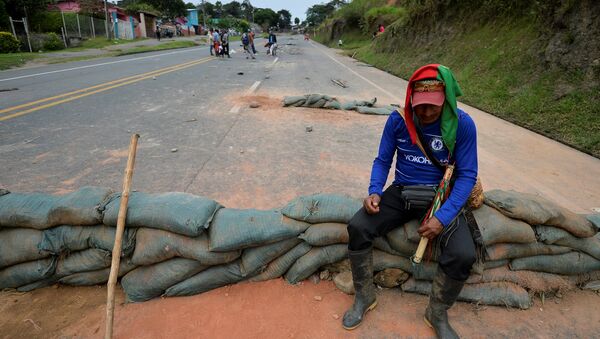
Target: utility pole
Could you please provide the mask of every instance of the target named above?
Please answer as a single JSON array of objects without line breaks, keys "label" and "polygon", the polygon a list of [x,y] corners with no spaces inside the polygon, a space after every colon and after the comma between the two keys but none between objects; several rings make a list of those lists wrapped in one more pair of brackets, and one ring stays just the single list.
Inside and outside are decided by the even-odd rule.
[{"label": "utility pole", "polygon": [[204,30],[206,30],[207,32],[206,25],[206,17],[205,6],[205,2],[206,1],[202,0],[202,6],[203,18],[203,22]]},{"label": "utility pole", "polygon": [[105,22],[106,38],[109,39],[110,39],[109,28],[108,22],[109,18],[108,15],[107,0],[104,0],[104,6],[105,18]]}]

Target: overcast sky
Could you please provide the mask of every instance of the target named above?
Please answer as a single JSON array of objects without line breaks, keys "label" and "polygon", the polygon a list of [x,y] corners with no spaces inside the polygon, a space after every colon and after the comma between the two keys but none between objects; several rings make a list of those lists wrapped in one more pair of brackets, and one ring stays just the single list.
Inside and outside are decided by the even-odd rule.
[{"label": "overcast sky", "polygon": [[[251,0],[251,4],[255,7],[262,8],[270,8],[276,12],[282,9],[288,10],[292,15],[292,24],[295,17],[299,17],[301,21],[305,20],[306,16],[306,10],[310,7],[316,4],[322,3],[326,3],[328,1],[320,0]],[[224,4],[231,2],[233,0],[220,0]],[[194,0],[193,3],[195,4],[199,4],[202,2],[199,0]],[[211,0],[207,1],[214,4],[217,0]],[[242,3],[242,0],[236,0],[241,3]],[[185,3],[189,0],[184,0]]]}]

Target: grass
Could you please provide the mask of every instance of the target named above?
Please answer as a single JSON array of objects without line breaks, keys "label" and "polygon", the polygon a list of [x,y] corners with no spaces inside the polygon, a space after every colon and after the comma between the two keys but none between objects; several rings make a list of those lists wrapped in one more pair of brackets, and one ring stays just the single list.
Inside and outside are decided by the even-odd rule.
[{"label": "grass", "polygon": [[38,56],[37,54],[29,53],[10,53],[6,54],[0,54],[0,70],[5,70],[10,68],[17,67],[24,65],[28,61],[32,60]]},{"label": "grass", "polygon": [[[548,69],[536,58],[539,53],[538,32],[529,21],[490,24],[459,35],[432,38],[428,43],[417,48],[399,38],[371,42],[368,37],[361,39],[350,32],[342,36],[347,53],[362,61],[406,79],[420,66],[430,63],[442,63],[453,70],[464,92],[460,101],[571,146],[596,157],[600,157],[600,88],[597,83],[585,79],[584,74],[556,69]],[[323,35],[315,37],[323,42]],[[381,48],[392,52],[378,52]],[[328,44],[337,47],[336,41]]]},{"label": "grass", "polygon": [[192,41],[187,40],[185,41],[175,41],[161,44],[153,46],[146,46],[136,47],[122,51],[118,51],[116,55],[119,56],[126,55],[156,51],[171,49],[184,48],[191,47],[199,45]]}]

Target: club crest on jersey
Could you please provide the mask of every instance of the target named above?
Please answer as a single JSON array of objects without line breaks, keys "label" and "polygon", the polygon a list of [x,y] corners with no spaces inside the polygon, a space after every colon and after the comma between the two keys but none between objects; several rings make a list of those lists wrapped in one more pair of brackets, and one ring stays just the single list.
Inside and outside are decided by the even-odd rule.
[{"label": "club crest on jersey", "polygon": [[442,139],[438,137],[433,137],[430,141],[431,150],[432,149],[435,151],[439,151],[443,149],[444,147],[444,145]]}]

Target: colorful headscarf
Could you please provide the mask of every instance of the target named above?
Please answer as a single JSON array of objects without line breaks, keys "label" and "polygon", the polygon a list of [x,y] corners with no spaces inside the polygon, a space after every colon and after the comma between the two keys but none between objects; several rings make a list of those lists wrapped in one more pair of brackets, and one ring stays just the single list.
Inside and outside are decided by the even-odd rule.
[{"label": "colorful headscarf", "polygon": [[441,117],[441,131],[443,140],[450,153],[453,154],[456,141],[456,133],[458,125],[457,104],[456,98],[463,94],[452,72],[448,67],[438,64],[428,64],[415,71],[409,80],[406,96],[404,114],[406,124],[412,143],[415,145],[418,138],[413,116],[413,109],[411,101],[414,83],[417,81],[427,79],[437,79],[444,82],[445,86],[445,100],[443,106]]}]

